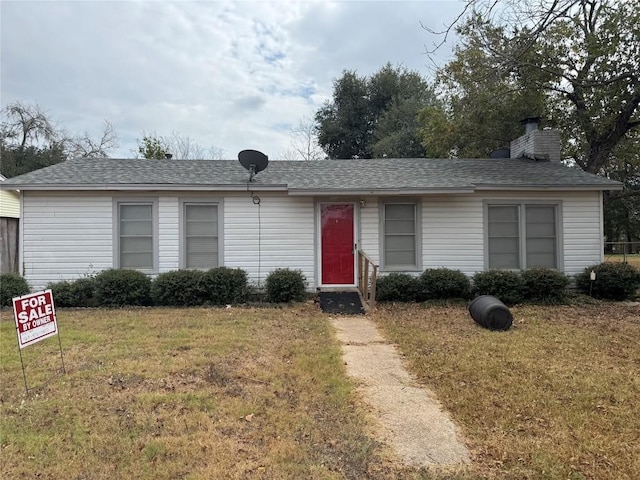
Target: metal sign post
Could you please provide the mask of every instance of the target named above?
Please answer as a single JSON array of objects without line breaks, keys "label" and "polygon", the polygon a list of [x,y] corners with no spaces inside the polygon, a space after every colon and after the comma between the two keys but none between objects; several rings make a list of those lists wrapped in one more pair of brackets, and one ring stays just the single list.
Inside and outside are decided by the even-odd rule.
[{"label": "metal sign post", "polygon": [[62,366],[62,370],[66,375],[60,336],[58,332],[57,320],[55,310],[52,291],[50,289],[13,298],[13,306],[16,325],[16,329],[26,393],[28,394],[28,388],[24,363],[22,353],[22,349],[29,345],[33,344],[50,337],[54,335],[58,335]]}]

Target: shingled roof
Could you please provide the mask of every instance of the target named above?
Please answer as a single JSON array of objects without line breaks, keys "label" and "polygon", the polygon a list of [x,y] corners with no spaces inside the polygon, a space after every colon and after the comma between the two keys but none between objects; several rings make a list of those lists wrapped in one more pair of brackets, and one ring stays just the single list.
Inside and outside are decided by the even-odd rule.
[{"label": "shingled roof", "polygon": [[620,190],[623,184],[554,162],[525,159],[386,159],[305,161],[271,161],[267,169],[255,176],[253,181],[248,184],[249,174],[237,161],[219,160],[186,160],[102,159],[74,159],[3,181],[3,188],[18,188],[24,190],[227,190],[279,190],[301,195],[326,193],[377,194],[415,194],[424,193],[505,189],[562,190]]}]

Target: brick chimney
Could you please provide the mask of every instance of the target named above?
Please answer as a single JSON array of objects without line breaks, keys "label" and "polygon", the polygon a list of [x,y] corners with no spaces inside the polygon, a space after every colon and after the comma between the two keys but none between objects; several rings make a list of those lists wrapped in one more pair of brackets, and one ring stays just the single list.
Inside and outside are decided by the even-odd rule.
[{"label": "brick chimney", "polygon": [[541,161],[546,160],[559,163],[561,160],[560,152],[561,148],[560,131],[553,129],[546,129],[542,130],[539,128],[540,122],[540,117],[530,117],[519,122],[525,126],[525,134],[511,142],[510,147],[510,154],[511,158],[519,158],[523,157]]}]

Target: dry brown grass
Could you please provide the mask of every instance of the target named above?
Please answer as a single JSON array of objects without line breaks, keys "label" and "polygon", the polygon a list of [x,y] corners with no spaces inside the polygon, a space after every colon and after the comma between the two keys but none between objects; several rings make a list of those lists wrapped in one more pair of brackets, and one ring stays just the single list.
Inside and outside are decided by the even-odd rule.
[{"label": "dry brown grass", "polygon": [[633,266],[640,268],[640,254],[631,254],[627,255],[617,254],[605,254],[605,262],[624,262],[628,263]]},{"label": "dry brown grass", "polygon": [[637,452],[640,444],[640,325],[637,306],[598,304],[586,307],[520,307],[513,309],[516,321],[512,330],[503,333],[489,332],[475,325],[463,307],[382,307],[372,317],[400,347],[417,377],[435,391],[460,428],[474,455],[474,464],[467,469],[453,472],[406,469],[394,463],[387,449],[372,438],[373,423],[345,373],[340,351],[326,316],[310,304],[280,309],[201,309],[61,310],[58,316],[68,375],[54,376],[60,364],[56,337],[23,350],[31,393],[25,396],[12,316],[5,309],[0,322],[0,478],[81,479],[252,479],[484,479],[636,479],[640,468]]},{"label": "dry brown grass", "polygon": [[0,450],[1,460],[0,478],[73,479],[118,479],[319,478],[334,479],[396,476],[390,464],[383,460],[386,451],[366,434],[369,425],[344,371],[341,354],[327,320],[310,304],[284,309],[218,309],[60,310],[58,317],[68,375],[54,376],[60,365],[57,338],[49,339],[23,350],[29,383],[34,388],[26,398],[11,313],[5,310],[0,325]]},{"label": "dry brown grass", "polygon": [[515,323],[509,332],[492,332],[481,328],[472,321],[464,306],[442,307],[402,306],[380,307],[374,318],[389,339],[396,343],[406,356],[407,364],[420,381],[432,388],[459,425],[473,453],[477,474],[484,478],[513,479],[592,479],[633,480],[640,477],[640,306],[621,304],[596,304],[587,306],[542,307],[528,306],[513,308]]}]

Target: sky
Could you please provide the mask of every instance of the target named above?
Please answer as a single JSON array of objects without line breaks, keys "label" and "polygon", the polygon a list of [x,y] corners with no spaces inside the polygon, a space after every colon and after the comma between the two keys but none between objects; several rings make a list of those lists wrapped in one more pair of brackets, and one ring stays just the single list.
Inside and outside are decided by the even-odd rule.
[{"label": "sky", "polygon": [[113,157],[134,157],[137,143],[144,133],[168,136],[175,132],[208,150],[211,146],[223,152],[224,158],[235,159],[240,150],[251,148],[262,151],[272,159],[281,158],[292,142],[291,130],[305,117],[310,118],[331,97],[333,82],[346,69],[368,76],[388,63],[420,72],[425,78],[432,78],[435,64],[444,64],[450,57],[453,38],[432,57],[424,53],[441,39],[422,27],[440,30],[462,11],[464,3],[459,0],[405,1],[313,1],[295,2],[203,1],[0,1],[0,106],[17,101],[38,105],[69,132],[99,137],[108,120],[118,133],[119,147],[109,153]]}]

